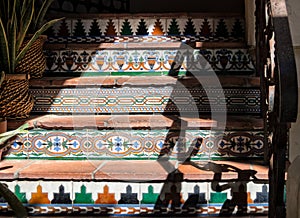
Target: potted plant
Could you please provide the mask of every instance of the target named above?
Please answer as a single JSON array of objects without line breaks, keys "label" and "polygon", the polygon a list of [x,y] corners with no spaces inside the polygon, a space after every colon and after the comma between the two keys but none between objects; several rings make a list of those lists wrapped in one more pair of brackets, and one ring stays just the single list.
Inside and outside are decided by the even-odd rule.
[{"label": "potted plant", "polygon": [[[24,56],[21,60],[16,67],[15,72],[24,74],[30,74],[30,78],[40,78],[42,77],[46,67],[46,58],[43,51],[43,46],[48,36],[41,34],[33,43],[29,48]],[[32,21],[29,27],[28,32],[23,43],[21,47],[24,47],[29,41],[31,36],[43,26],[45,22],[45,16],[50,6],[55,0],[35,0],[34,5],[34,9]],[[56,22],[60,19],[58,19],[54,22]]]},{"label": "potted plant", "polygon": [[15,69],[31,46],[43,32],[60,19],[55,19],[45,23],[32,34],[24,46],[24,42],[30,26],[34,22],[35,0],[14,0],[12,1],[0,1],[0,68],[1,76],[3,81],[0,88],[0,117],[12,117],[16,118],[27,117],[33,106],[33,101],[31,96],[28,91],[29,89],[29,77],[28,73],[16,74]]}]

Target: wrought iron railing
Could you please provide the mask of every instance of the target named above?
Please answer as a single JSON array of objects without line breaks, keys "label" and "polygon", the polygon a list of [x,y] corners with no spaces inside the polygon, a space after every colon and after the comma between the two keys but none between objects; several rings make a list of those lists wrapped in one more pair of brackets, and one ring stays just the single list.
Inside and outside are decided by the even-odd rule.
[{"label": "wrought iron railing", "polygon": [[287,156],[288,138],[288,134],[291,122],[295,122],[297,118],[298,104],[298,97],[297,74],[292,41],[288,19],[287,9],[285,0],[256,0],[256,67],[261,77],[262,97],[263,100],[262,105],[263,116],[265,121],[265,135],[270,137],[265,137],[268,141],[265,152],[265,159],[270,163],[269,176],[270,189],[269,192],[269,217],[285,217],[284,189],[285,181],[285,166]]}]

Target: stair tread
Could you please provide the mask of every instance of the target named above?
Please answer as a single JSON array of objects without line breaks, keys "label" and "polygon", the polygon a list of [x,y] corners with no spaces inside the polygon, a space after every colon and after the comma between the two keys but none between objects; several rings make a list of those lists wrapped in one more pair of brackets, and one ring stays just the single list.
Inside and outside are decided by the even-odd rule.
[{"label": "stair tread", "polygon": [[[67,161],[59,160],[2,160],[0,175],[0,179],[18,179],[35,180],[39,179],[48,180],[94,180],[101,181],[132,181],[141,182],[154,181],[161,182],[166,180],[168,176],[168,171],[164,169],[165,165],[175,166],[175,161],[162,162],[162,164],[154,160],[110,160],[106,161],[100,160],[71,160]],[[203,161],[199,162],[192,162],[178,165],[178,169],[183,175],[183,181],[212,181],[214,176],[213,168],[207,169],[208,161]],[[263,165],[260,161],[243,160],[241,161],[210,161],[210,166],[227,166],[233,169],[235,168],[239,170],[254,170],[258,172],[255,175],[257,179],[264,181],[268,180],[268,167]],[[237,171],[233,170],[228,172],[222,172],[222,180],[232,180],[237,179]],[[196,166],[200,166],[200,168],[194,167]],[[173,172],[171,169],[169,172]]]},{"label": "stair tread", "polygon": [[[175,49],[180,46],[181,42],[166,42],[162,43],[160,42],[154,43],[156,42],[150,43],[141,43],[137,42],[127,43],[129,42],[123,43],[47,43],[44,45],[44,49],[47,50],[71,49],[74,50],[88,50],[111,49],[115,50],[120,49],[124,49],[128,50],[133,49],[154,49],[158,50],[165,49]],[[205,42],[197,41],[195,42],[188,43],[188,47],[189,46],[196,49],[197,48],[206,49],[223,48],[230,49],[228,48],[242,49],[247,48],[245,42]]]},{"label": "stair tread", "polygon": [[[201,81],[205,81],[209,85],[214,86],[217,84],[213,77],[209,76],[201,76],[197,79],[202,80],[198,81],[193,77],[184,77],[179,79],[175,77],[167,76],[108,76],[92,76],[88,77],[44,77],[40,79],[32,79],[30,82],[31,87],[59,87],[82,86],[115,86],[128,85],[132,86],[135,85],[139,86],[154,85],[174,85],[178,81],[183,84],[188,86],[199,85]],[[222,87],[260,87],[260,77],[242,76],[218,76],[218,78]]]},{"label": "stair tread", "polygon": [[[184,128],[176,121],[182,120],[186,122],[186,128],[202,128],[223,127],[225,123],[217,123],[217,121],[210,119],[207,115],[202,115],[198,118],[171,116],[165,116],[161,114],[137,115],[138,114],[118,115],[49,115],[33,115],[26,119],[20,120],[8,120],[8,129],[15,129],[27,122],[31,128],[54,129],[78,129],[89,128],[108,129],[112,128],[129,129],[145,129]],[[243,115],[239,116],[237,115],[227,116],[226,129],[229,130],[259,130],[263,129],[263,121],[260,117],[248,115],[248,116]]]}]

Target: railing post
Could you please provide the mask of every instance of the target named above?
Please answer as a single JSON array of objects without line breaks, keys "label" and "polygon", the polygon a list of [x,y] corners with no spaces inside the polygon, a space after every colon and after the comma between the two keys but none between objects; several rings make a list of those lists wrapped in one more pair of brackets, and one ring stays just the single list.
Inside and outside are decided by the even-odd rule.
[{"label": "railing post", "polygon": [[[297,74],[293,48],[285,0],[256,0],[256,63],[257,71],[261,78],[262,108],[262,115],[264,120],[265,132],[265,160],[269,160],[269,183],[270,187],[269,192],[269,217],[272,218],[276,217],[283,218],[286,216],[284,198],[285,174],[285,165],[287,157],[288,133],[290,127],[290,123],[296,121],[298,108],[298,93]],[[267,144],[269,136],[271,139],[271,145]]]}]

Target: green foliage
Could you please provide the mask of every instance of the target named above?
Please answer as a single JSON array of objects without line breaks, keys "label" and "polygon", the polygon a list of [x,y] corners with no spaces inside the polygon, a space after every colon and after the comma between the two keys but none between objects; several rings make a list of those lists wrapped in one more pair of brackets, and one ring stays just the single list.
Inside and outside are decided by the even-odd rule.
[{"label": "green foliage", "polygon": [[29,128],[29,126],[27,123],[14,130],[6,132],[0,134],[0,148],[1,150],[4,146],[5,148],[5,143],[10,139],[15,136],[19,134],[27,133],[29,131],[25,130]]},{"label": "green foliage", "polygon": [[[43,24],[41,20],[44,16],[48,7],[47,5],[51,4],[52,0],[44,1],[43,6],[36,14],[35,9],[35,0],[15,0],[11,1],[1,0],[0,3],[0,69],[1,73],[3,71],[7,74],[13,73],[17,65],[34,42],[41,34],[60,19],[55,19],[47,22]],[[32,35],[27,43],[24,47],[22,45],[26,37],[30,32]],[[29,31],[30,27],[34,31],[32,32]]]}]

